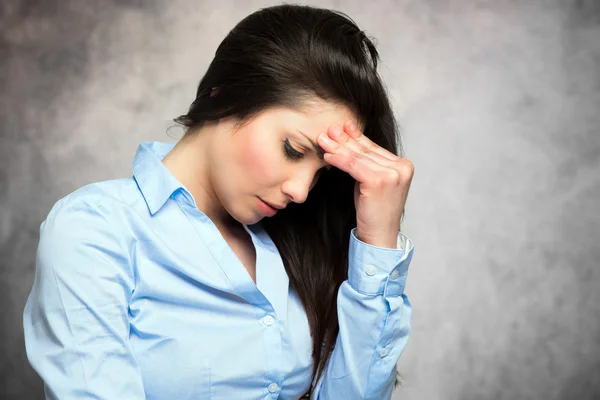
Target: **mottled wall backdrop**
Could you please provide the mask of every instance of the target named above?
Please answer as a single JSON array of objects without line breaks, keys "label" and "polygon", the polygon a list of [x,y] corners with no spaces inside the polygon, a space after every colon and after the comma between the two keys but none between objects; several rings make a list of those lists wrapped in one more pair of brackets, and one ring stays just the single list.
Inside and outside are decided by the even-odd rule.
[{"label": "mottled wall backdrop", "polygon": [[[382,71],[402,125],[407,156],[416,168],[403,226],[416,245],[407,291],[414,306],[412,337],[398,365],[406,384],[394,394],[396,399],[426,400],[493,399],[591,399],[600,397],[600,1],[441,0],[363,1],[321,1],[317,5],[347,12],[368,34],[377,38],[382,60]],[[87,182],[131,176],[131,162],[140,140],[175,141],[182,132],[177,128],[167,130],[170,119],[185,112],[219,42],[241,18],[261,7],[277,3],[264,1],[33,1],[3,0],[0,4],[0,324],[0,397],[10,399],[42,399],[42,383],[27,361],[23,344],[22,311],[33,281],[39,227],[54,202]]]}]

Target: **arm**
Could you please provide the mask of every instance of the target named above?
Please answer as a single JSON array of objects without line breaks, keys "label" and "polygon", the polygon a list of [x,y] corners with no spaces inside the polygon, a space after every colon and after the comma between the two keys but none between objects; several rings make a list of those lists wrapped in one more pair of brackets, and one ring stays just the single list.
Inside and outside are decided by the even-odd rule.
[{"label": "arm", "polygon": [[134,287],[134,281],[127,244],[122,237],[119,227],[112,222],[105,199],[87,201],[68,197],[58,202],[41,225],[34,282],[23,313],[23,321],[26,352],[29,362],[43,380],[46,399],[145,399],[143,383],[129,343],[128,303]]},{"label": "arm", "polygon": [[348,279],[342,283],[338,292],[337,302],[338,318],[340,328],[335,346],[324,372],[311,397],[314,400],[353,399],[391,399],[396,373],[396,364],[408,340],[411,321],[411,305],[404,291],[408,268],[413,255],[414,244],[404,233],[398,233],[397,250],[372,246],[359,240],[356,236],[356,227],[351,232],[349,255],[349,270]]}]

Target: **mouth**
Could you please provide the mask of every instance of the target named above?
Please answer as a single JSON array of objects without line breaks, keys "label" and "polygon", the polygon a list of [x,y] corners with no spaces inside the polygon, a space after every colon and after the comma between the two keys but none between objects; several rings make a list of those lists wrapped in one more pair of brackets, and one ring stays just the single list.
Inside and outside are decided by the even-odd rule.
[{"label": "mouth", "polygon": [[271,217],[275,215],[278,211],[278,209],[263,200],[259,197],[257,197],[257,202],[256,204],[261,213],[268,217]]},{"label": "mouth", "polygon": [[285,208],[285,206],[278,206],[273,204],[266,201],[261,198],[259,198],[259,199],[272,208],[276,210],[280,210]]}]

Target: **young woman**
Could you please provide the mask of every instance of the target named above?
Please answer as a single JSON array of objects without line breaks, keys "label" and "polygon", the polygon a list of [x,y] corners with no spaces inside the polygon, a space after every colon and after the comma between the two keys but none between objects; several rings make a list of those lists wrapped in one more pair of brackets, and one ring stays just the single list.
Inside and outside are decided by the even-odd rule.
[{"label": "young woman", "polygon": [[396,364],[410,336],[411,306],[404,290],[414,244],[399,228],[414,169],[409,160],[400,157],[395,120],[377,69],[378,52],[364,33],[342,13],[305,6],[281,5],[259,10],[242,20],[220,44],[187,113],[175,119],[187,132],[175,145],[158,142],[142,142],[133,162],[133,177],[85,185],[57,202],[41,225],[35,280],[23,314],[27,357],[43,380],[47,399],[297,399],[303,395],[315,399],[390,399],[396,382]]}]

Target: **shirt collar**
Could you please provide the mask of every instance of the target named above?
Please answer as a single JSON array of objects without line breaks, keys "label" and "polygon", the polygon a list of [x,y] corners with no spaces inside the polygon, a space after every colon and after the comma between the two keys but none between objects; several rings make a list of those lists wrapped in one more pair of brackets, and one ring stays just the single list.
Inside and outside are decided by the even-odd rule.
[{"label": "shirt collar", "polygon": [[133,169],[134,177],[143,196],[151,214],[154,215],[166,202],[177,189],[184,187],[161,162],[164,157],[168,154],[175,145],[174,143],[166,143],[155,141],[149,142],[141,142],[137,150],[133,163]]},{"label": "shirt collar", "polygon": [[[134,177],[152,216],[166,203],[166,202],[176,190],[181,189],[188,194],[190,203],[196,206],[192,196],[182,183],[178,181],[164,165],[161,160],[174,148],[175,143],[166,143],[155,141],[140,142],[133,163],[133,169]],[[269,244],[272,251],[277,251],[273,241],[272,243],[263,227],[261,220],[257,224],[243,226],[253,232],[263,244]]]}]

